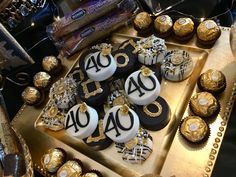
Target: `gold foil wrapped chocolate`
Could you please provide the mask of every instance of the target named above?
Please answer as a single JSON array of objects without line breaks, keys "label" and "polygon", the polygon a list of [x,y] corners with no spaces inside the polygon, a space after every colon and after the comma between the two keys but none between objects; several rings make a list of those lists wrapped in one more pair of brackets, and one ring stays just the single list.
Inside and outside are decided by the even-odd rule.
[{"label": "gold foil wrapped chocolate", "polygon": [[103,177],[103,176],[99,171],[95,170],[92,170],[88,172],[83,175],[82,177]]},{"label": "gold foil wrapped chocolate", "polygon": [[202,140],[206,139],[209,134],[209,128],[207,124],[204,120],[197,116],[187,116],[181,123],[180,128],[180,132],[183,137],[189,141],[194,143],[198,143],[204,141]]},{"label": "gold foil wrapped chocolate", "polygon": [[55,149],[49,149],[47,153],[42,156],[41,162],[43,167],[47,172],[54,173],[60,168],[65,161],[66,157],[65,156],[65,152],[62,150],[58,148],[53,148]]},{"label": "gold foil wrapped chocolate", "polygon": [[152,23],[152,19],[148,13],[146,12],[139,12],[141,13],[137,14],[133,22],[134,22],[134,26],[138,29],[141,30],[145,30],[149,28]]},{"label": "gold foil wrapped chocolate", "polygon": [[82,165],[78,161],[74,160],[70,160],[68,161],[60,167],[58,171],[57,172],[57,177],[81,177],[81,176],[83,172]]},{"label": "gold foil wrapped chocolate", "polygon": [[211,93],[218,93],[223,92],[226,86],[226,79],[224,74],[220,71],[212,69],[210,69],[205,72],[206,73],[201,74],[199,79],[198,81],[198,85],[201,90],[210,92]]},{"label": "gold foil wrapped chocolate", "polygon": [[48,87],[51,82],[51,77],[48,73],[44,72],[39,72],[35,74],[33,80],[34,86],[41,89],[46,88]]},{"label": "gold foil wrapped chocolate", "polygon": [[193,33],[194,29],[194,21],[193,23],[192,19],[188,18],[180,18],[174,23],[173,28],[175,35],[182,37],[190,34]]},{"label": "gold foil wrapped chocolate", "polygon": [[190,107],[194,114],[199,116],[202,117],[210,117],[216,114],[219,110],[219,104],[215,97],[210,93],[206,92],[202,92],[195,94],[190,100]]},{"label": "gold foil wrapped chocolate", "polygon": [[156,18],[154,22],[154,26],[157,32],[161,34],[165,33],[171,30],[173,26],[173,22],[170,16],[166,15],[162,15],[160,16],[159,16]]},{"label": "gold foil wrapped chocolate", "polygon": [[52,74],[55,74],[59,72],[61,68],[61,61],[54,56],[47,56],[43,58],[42,62],[42,66],[45,71]]},{"label": "gold foil wrapped chocolate", "polygon": [[207,41],[216,40],[220,35],[221,31],[218,25],[212,20],[208,20],[201,22],[197,29],[197,35],[199,39],[203,41]]},{"label": "gold foil wrapped chocolate", "polygon": [[39,103],[41,101],[42,97],[42,95],[37,88],[29,86],[25,88],[21,95],[24,102],[29,105],[33,105]]}]

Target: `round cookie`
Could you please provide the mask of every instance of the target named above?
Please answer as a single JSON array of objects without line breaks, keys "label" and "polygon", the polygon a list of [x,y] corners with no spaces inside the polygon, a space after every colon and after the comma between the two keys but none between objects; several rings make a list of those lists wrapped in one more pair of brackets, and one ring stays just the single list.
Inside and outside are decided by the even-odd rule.
[{"label": "round cookie", "polygon": [[117,66],[116,62],[114,58],[108,50],[103,50],[105,51],[99,51],[89,55],[89,56],[85,58],[85,69],[87,74],[89,78],[95,81],[103,81],[109,78],[115,73]]},{"label": "round cookie", "polygon": [[197,38],[199,43],[206,45],[210,45],[214,44],[219,37],[220,37],[221,33],[221,31],[219,27],[215,22],[216,21],[210,20],[206,20],[202,22],[201,22],[197,28]]},{"label": "round cookie", "polygon": [[93,108],[89,106],[88,106],[84,103],[76,105],[69,110],[66,116],[65,121],[65,129],[67,133],[71,136],[76,137],[81,139],[86,138],[92,134],[95,130],[97,126],[98,122],[98,115],[97,111]]},{"label": "round cookie", "polygon": [[124,49],[119,49],[117,50],[112,52],[112,56],[113,56],[116,62],[117,66],[117,68],[115,72],[114,76],[122,77],[123,76],[128,75],[132,72],[134,71],[136,62],[137,62],[137,57],[131,53]]},{"label": "round cookie", "polygon": [[106,114],[104,118],[103,129],[104,127],[104,133],[111,139],[115,142],[122,143],[127,142],[133,138],[134,138],[136,134],[138,131],[140,123],[139,122],[139,118],[137,114],[131,109],[126,105],[121,106],[120,104],[119,106],[115,106],[109,110]]},{"label": "round cookie", "polygon": [[54,149],[50,149],[42,156],[41,160],[41,163],[43,167],[47,172],[51,173],[55,173],[61,166],[65,161],[66,159],[66,155],[64,151],[65,150],[63,150],[59,148],[52,148]]},{"label": "round cookie", "polygon": [[152,152],[153,143],[151,135],[144,129],[140,128],[139,132],[135,135],[137,136],[135,137],[128,142],[126,143],[116,143],[117,152],[122,154],[122,159],[127,162],[129,163],[136,164],[140,164],[146,160],[150,155]]},{"label": "round cookie", "polygon": [[194,21],[193,23],[192,19],[188,18],[178,18],[180,19],[176,20],[173,26],[173,29],[176,39],[180,41],[185,41],[191,39],[194,34]]},{"label": "round cookie", "polygon": [[160,84],[158,80],[154,74],[149,68],[145,67],[146,68],[142,68],[142,70],[139,70],[133,73],[126,79],[125,86],[125,91],[130,101],[138,105],[146,105],[154,101],[159,96],[160,92]]},{"label": "round cookie", "polygon": [[138,41],[137,41],[138,59],[139,62],[146,65],[151,65],[159,63],[161,63],[165,56],[167,52],[167,48],[165,44],[165,40],[164,39],[158,38],[153,35],[150,36],[142,39]]},{"label": "round cookie", "polygon": [[189,116],[185,118],[181,121],[180,128],[179,126],[180,133],[183,137],[184,138],[189,142],[194,143],[201,143],[206,141],[209,136],[210,132],[209,126],[207,124],[203,119],[197,116]]},{"label": "round cookie", "polygon": [[220,106],[217,100],[211,93],[205,92],[199,92],[201,93],[196,93],[190,100],[190,101],[189,105],[191,110],[194,114],[203,118],[208,118],[218,114],[219,110],[220,110]]},{"label": "round cookie", "polygon": [[66,162],[66,163],[61,166],[57,172],[57,177],[74,177],[81,176],[83,173],[83,165],[81,161],[74,159],[76,160],[70,160]]},{"label": "round cookie", "polygon": [[156,100],[149,104],[144,106],[135,106],[135,110],[139,116],[140,122],[141,125],[145,128],[149,130],[155,131],[159,130],[163,128],[167,125],[170,120],[170,109],[167,102],[161,97],[159,96]]},{"label": "round cookie", "polygon": [[200,75],[200,76],[197,83],[200,90],[202,91],[206,91],[211,93],[214,94],[222,93],[225,90],[226,86],[226,79],[224,74],[220,71],[212,69],[210,69],[208,70]]},{"label": "round cookie", "polygon": [[93,149],[96,150],[101,150],[105,149],[110,146],[113,142],[113,141],[104,134],[103,124],[103,120],[101,118],[98,123],[97,127],[93,134],[88,137],[82,140],[85,142],[85,143]]},{"label": "round cookie", "polygon": [[86,102],[89,105],[95,107],[97,107],[103,104],[106,100],[109,93],[109,87],[107,83],[105,82],[100,82],[94,81],[90,79],[86,78],[88,79],[83,80],[79,86],[78,87],[78,95],[82,101]]},{"label": "round cookie", "polygon": [[173,22],[170,16],[166,15],[161,15],[157,17],[154,22],[154,27],[156,32],[158,36],[164,38],[170,35],[172,31],[173,23]]},{"label": "round cookie", "polygon": [[174,81],[181,81],[185,79],[190,76],[193,70],[193,61],[189,53],[183,50],[171,50],[173,51],[169,51],[166,56],[161,65],[161,70],[163,77],[164,77],[169,80]]}]

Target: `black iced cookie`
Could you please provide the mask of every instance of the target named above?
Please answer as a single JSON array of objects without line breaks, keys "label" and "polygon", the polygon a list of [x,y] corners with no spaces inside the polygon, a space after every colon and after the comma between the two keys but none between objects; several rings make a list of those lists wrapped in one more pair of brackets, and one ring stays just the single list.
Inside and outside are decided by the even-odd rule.
[{"label": "black iced cookie", "polygon": [[85,139],[83,139],[84,143],[85,143],[93,149],[96,150],[101,150],[105,149],[110,146],[113,142],[113,141],[104,134],[103,124],[103,120],[101,118],[98,123],[98,125],[95,131],[92,135]]},{"label": "black iced cookie", "polygon": [[84,73],[86,73],[85,66],[85,62],[86,58],[90,56],[92,54],[99,51],[98,49],[91,49],[83,51],[79,58],[79,65],[81,69]]},{"label": "black iced cookie", "polygon": [[90,79],[87,78],[82,81],[78,87],[78,95],[82,101],[86,102],[89,105],[95,107],[97,107],[103,104],[106,100],[109,93],[109,87],[107,83],[105,82],[100,82],[94,81]]},{"label": "black iced cookie", "polygon": [[87,78],[87,76],[85,72],[83,72],[83,71],[80,67],[76,67],[74,68],[70,71],[69,76],[70,76],[75,80],[77,84],[80,84],[82,80],[85,80],[83,79]]},{"label": "black iced cookie", "polygon": [[145,128],[149,130],[155,131],[159,130],[163,128],[167,125],[170,120],[170,109],[167,103],[163,98],[159,96],[155,101],[147,105],[143,106],[135,106],[135,110],[138,114],[140,119],[140,124]]},{"label": "black iced cookie", "polygon": [[112,51],[112,55],[115,59],[117,64],[117,68],[115,72],[114,76],[118,76],[120,77],[129,75],[130,73],[134,71],[136,63],[137,63],[137,55],[132,54],[132,53],[125,49],[119,49],[113,52]]}]

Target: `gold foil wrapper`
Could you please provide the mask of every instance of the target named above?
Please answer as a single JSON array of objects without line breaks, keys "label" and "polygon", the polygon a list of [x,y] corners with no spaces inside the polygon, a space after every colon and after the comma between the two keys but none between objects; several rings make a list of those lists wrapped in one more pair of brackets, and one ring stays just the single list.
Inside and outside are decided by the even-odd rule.
[{"label": "gold foil wrapper", "polygon": [[44,72],[39,72],[37,73],[36,73],[33,79],[34,86],[38,88],[44,88],[48,87],[51,82],[51,77],[48,73]]},{"label": "gold foil wrapper", "polygon": [[220,29],[216,23],[212,20],[207,20],[202,22],[201,22],[197,29],[197,35],[199,39],[205,41],[209,41],[217,39],[220,35],[221,32]]},{"label": "gold foil wrapper", "polygon": [[57,172],[57,177],[81,177],[81,176],[83,172],[82,166],[76,161],[74,160],[70,160],[68,161],[63,165],[61,166]]},{"label": "gold foil wrapper", "polygon": [[154,24],[154,26],[158,33],[163,33],[167,32],[171,30],[173,26],[173,22],[171,18],[169,17],[171,16],[166,15],[162,15],[160,16],[159,16],[155,19]]},{"label": "gold foil wrapper", "polygon": [[43,167],[47,172],[54,173],[59,169],[64,162],[66,157],[65,156],[64,152],[62,150],[55,148],[53,149],[49,149],[47,153],[43,155],[42,159],[41,160],[42,165]]},{"label": "gold foil wrapper", "polygon": [[201,117],[208,117],[212,116],[219,110],[219,106],[218,102],[214,96],[210,93],[206,92],[200,92],[193,96],[190,100],[190,104],[191,108],[194,113],[195,114]]},{"label": "gold foil wrapper", "polygon": [[22,96],[23,101],[27,104],[32,105],[39,103],[41,99],[41,95],[42,96],[40,92],[34,87],[29,86],[27,87],[26,87],[24,91],[23,91],[21,96]]},{"label": "gold foil wrapper", "polygon": [[193,23],[192,19],[188,18],[180,18],[174,23],[173,28],[174,32],[176,35],[181,37],[184,36],[191,34],[194,30],[194,21]]},{"label": "gold foil wrapper", "polygon": [[200,86],[202,89],[213,93],[223,91],[226,86],[226,80],[225,76],[222,72],[217,70],[210,69],[208,70],[200,76],[199,81]]},{"label": "gold foil wrapper", "polygon": [[209,130],[208,126],[204,120],[197,116],[187,116],[182,122],[180,126],[180,131],[183,136],[188,140],[193,143],[202,141],[207,135],[209,131]]},{"label": "gold foil wrapper", "polygon": [[61,66],[61,64],[58,59],[54,56],[47,56],[43,58],[42,62],[42,66],[44,70],[50,73],[56,71],[57,69],[58,71]]},{"label": "gold foil wrapper", "polygon": [[152,19],[148,13],[146,12],[139,12],[141,13],[137,14],[134,20],[134,24],[136,28],[137,26],[137,28],[142,30],[144,29],[148,29],[146,28],[150,27],[151,23],[152,23]]},{"label": "gold foil wrapper", "polygon": [[102,177],[103,176],[99,171],[95,170],[92,170],[88,172],[83,175],[82,177]]}]

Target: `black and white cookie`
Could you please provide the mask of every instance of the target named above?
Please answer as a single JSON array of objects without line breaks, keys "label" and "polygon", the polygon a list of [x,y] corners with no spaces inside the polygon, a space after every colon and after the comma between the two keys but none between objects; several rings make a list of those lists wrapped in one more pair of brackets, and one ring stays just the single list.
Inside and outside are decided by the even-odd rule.
[{"label": "black and white cookie", "polygon": [[117,66],[116,62],[114,58],[111,54],[110,51],[111,53],[110,49],[104,49],[103,51],[99,51],[89,55],[85,58],[85,70],[89,78],[95,81],[103,81],[109,78],[115,73]]},{"label": "black and white cookie", "polygon": [[88,79],[88,78],[84,80],[83,80],[79,86],[78,87],[78,95],[82,101],[86,102],[89,105],[95,107],[97,107],[103,104],[107,99],[107,97],[109,93],[109,87],[107,83],[105,82],[101,82],[91,80],[93,79]]},{"label": "black and white cookie", "polygon": [[129,163],[136,164],[140,164],[146,160],[150,155],[152,153],[153,141],[151,136],[145,129],[141,129],[141,127],[139,131],[136,135],[136,137],[135,137],[128,142],[126,143],[116,143],[117,152],[122,154],[122,159],[127,162]]},{"label": "black and white cookie", "polygon": [[185,79],[190,76],[193,70],[193,61],[189,53],[183,50],[173,50],[169,52],[168,52],[165,58],[162,63],[161,68],[162,75],[167,79],[173,81],[181,81]]},{"label": "black and white cookie", "polygon": [[139,118],[137,114],[131,109],[126,105],[121,106],[120,104],[119,106],[115,106],[108,111],[105,116],[103,126],[105,134],[111,139],[115,142],[122,143],[127,142],[133,138],[135,137],[135,136],[138,131],[140,123],[139,122]]},{"label": "black and white cookie", "polygon": [[138,57],[138,61],[143,64],[147,65],[151,65],[155,64],[160,63],[163,61],[165,56],[167,52],[167,48],[165,44],[165,40],[160,38],[158,38],[153,35],[152,36],[142,39],[141,40],[137,42]]},{"label": "black and white cookie", "polygon": [[119,49],[113,52],[112,51],[112,56],[114,57],[117,64],[117,68],[114,75],[120,77],[127,75],[128,75],[132,72],[133,72],[135,68],[135,64],[137,63],[137,56],[136,56],[124,49]]},{"label": "black and white cookie", "polygon": [[88,137],[84,139],[83,138],[84,143],[85,143],[93,149],[96,150],[101,150],[105,149],[110,146],[113,142],[112,140],[105,135],[103,127],[103,121],[101,118],[98,123],[97,127],[93,134]]},{"label": "black and white cookie", "polygon": [[130,101],[138,105],[146,105],[154,101],[159,96],[160,92],[160,84],[153,71],[146,67],[143,68],[133,73],[126,79],[125,86],[125,91]]},{"label": "black and white cookie", "polygon": [[170,119],[170,109],[167,103],[163,98],[159,96],[156,100],[149,104],[144,106],[135,106],[135,110],[139,116],[140,120],[140,124],[145,128],[149,130],[156,131],[161,129],[165,127],[168,123]]},{"label": "black and white cookie", "polygon": [[84,103],[80,104],[78,104],[71,108],[68,112],[66,116],[64,124],[65,124],[65,128],[67,133],[71,136],[82,139],[85,138],[89,137],[95,130],[97,126],[98,122],[98,115],[97,111],[93,108],[89,106]]}]

